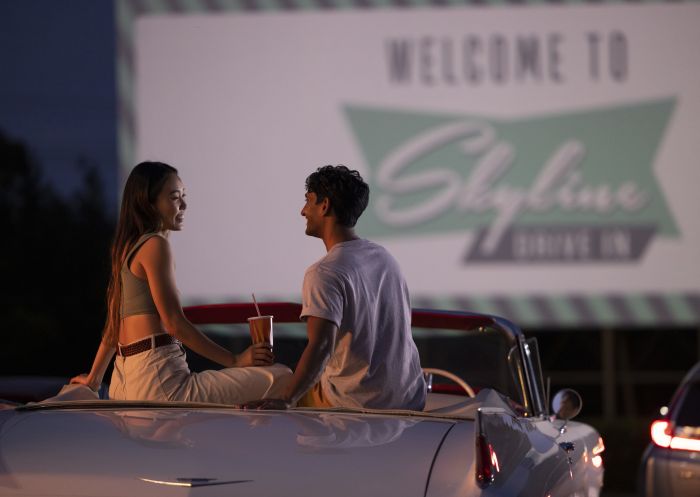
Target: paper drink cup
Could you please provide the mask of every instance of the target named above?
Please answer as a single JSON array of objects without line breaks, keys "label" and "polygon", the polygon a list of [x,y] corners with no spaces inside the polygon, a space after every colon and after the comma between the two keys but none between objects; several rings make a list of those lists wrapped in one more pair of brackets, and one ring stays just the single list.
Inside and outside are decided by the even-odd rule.
[{"label": "paper drink cup", "polygon": [[252,342],[254,344],[268,342],[272,347],[273,341],[273,316],[268,315],[266,316],[256,316],[248,318]]}]

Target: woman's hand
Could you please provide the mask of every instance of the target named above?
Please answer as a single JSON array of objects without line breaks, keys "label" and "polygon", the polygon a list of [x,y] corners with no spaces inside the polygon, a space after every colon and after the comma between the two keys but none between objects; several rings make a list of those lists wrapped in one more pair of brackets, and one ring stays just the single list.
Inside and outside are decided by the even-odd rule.
[{"label": "woman's hand", "polygon": [[264,343],[260,343],[254,344],[246,349],[244,352],[236,356],[235,367],[259,366],[265,366],[272,365],[274,361],[274,356],[272,352],[272,346],[266,342]]},{"label": "woman's hand", "polygon": [[81,384],[86,386],[90,388],[91,390],[96,391],[99,389],[99,384],[96,384],[90,380],[88,374],[81,374],[70,379],[70,384]]}]

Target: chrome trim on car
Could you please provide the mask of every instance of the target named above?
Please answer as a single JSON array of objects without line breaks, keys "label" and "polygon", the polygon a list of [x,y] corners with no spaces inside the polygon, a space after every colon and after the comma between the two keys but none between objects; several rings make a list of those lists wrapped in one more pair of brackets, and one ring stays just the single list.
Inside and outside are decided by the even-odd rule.
[{"label": "chrome trim on car", "polygon": [[252,482],[252,480],[219,481],[214,478],[176,478],[175,481],[158,480],[140,477],[138,479],[144,482],[162,485],[193,488],[198,487],[221,485],[235,484]]}]

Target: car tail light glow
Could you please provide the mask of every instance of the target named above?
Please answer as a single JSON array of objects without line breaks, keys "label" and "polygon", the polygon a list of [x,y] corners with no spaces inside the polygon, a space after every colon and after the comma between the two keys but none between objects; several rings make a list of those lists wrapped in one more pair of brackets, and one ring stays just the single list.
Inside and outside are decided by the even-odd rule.
[{"label": "car tail light glow", "polygon": [[669,426],[669,422],[664,420],[657,420],[652,423],[651,428],[651,437],[653,442],[658,446],[666,448],[670,447],[671,442],[672,438],[669,433],[667,433]]},{"label": "car tail light glow", "polygon": [[604,451],[605,449],[604,443],[602,437],[599,437],[597,444],[593,447],[592,451],[593,455],[598,455]]},{"label": "car tail light glow", "polygon": [[495,476],[500,470],[498,459],[495,451],[484,435],[478,435],[476,438],[476,458],[475,462],[476,478],[478,485],[483,488],[491,484],[495,480]]},{"label": "car tail light glow", "polygon": [[500,468],[496,452],[495,451],[491,445],[489,445],[490,457],[491,462],[491,466],[495,469],[496,473],[500,472]]},{"label": "car tail light glow", "polygon": [[600,455],[605,449],[604,443],[602,437],[599,437],[597,444],[593,447],[592,452],[593,456],[591,460],[594,467],[599,468],[602,466],[603,462],[602,458]]},{"label": "car tail light glow", "polygon": [[680,436],[676,436],[672,435],[672,429],[668,420],[655,420],[651,426],[651,437],[653,442],[660,447],[678,450],[696,451],[700,453],[700,439],[688,438]]}]

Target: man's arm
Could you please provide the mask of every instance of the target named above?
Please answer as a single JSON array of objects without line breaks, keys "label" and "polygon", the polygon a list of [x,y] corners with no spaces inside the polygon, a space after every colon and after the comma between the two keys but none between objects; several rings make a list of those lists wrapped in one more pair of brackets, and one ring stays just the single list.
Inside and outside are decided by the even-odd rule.
[{"label": "man's arm", "polygon": [[282,409],[296,404],[307,391],[318,382],[327,362],[332,354],[338,330],[337,326],[332,322],[322,318],[310,316],[307,320],[307,328],[308,342],[290,382],[279,399],[268,399],[258,402],[250,403],[247,407],[251,408],[272,409]]}]

